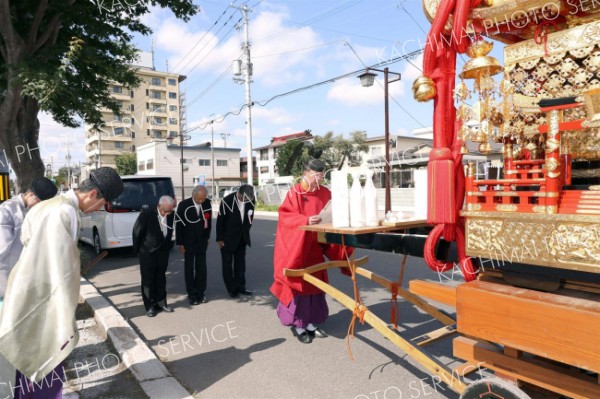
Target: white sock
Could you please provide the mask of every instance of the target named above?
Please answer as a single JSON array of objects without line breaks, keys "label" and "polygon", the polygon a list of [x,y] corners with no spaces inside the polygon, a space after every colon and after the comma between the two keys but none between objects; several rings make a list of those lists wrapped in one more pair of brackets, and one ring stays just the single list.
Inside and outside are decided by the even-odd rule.
[{"label": "white sock", "polygon": [[296,327],[295,327],[297,334],[300,335],[304,333],[305,331],[305,329],[304,328]]},{"label": "white sock", "polygon": [[311,323],[310,322],[306,328],[306,329],[310,331],[314,331],[318,328],[315,326]]}]

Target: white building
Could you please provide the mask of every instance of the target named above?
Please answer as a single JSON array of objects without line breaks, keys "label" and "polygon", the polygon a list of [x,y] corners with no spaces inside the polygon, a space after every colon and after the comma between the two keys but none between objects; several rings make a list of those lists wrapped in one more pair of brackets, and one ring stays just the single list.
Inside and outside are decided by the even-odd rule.
[{"label": "white building", "polygon": [[275,164],[279,148],[291,140],[305,141],[314,139],[313,138],[312,134],[307,131],[272,138],[271,143],[267,146],[256,148],[253,149],[258,152],[257,162],[258,172],[258,181],[260,187],[268,184],[281,183],[278,180],[279,175]]},{"label": "white building", "polygon": [[[216,147],[211,151],[210,143],[197,145],[183,147],[183,166],[185,197],[189,197],[194,186],[198,184],[204,184],[208,189],[209,195],[218,195],[220,189],[239,186],[244,183],[240,173],[240,148],[224,148]],[[181,146],[169,144],[167,140],[156,140],[147,144],[137,147],[138,175],[145,175],[168,176],[172,178],[176,195],[180,197],[182,184]]]}]

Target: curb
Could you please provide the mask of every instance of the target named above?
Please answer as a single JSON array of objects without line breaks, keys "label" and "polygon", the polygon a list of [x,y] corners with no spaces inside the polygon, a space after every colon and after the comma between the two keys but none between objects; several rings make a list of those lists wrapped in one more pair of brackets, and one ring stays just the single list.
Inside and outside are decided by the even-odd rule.
[{"label": "curb", "polygon": [[91,308],[94,312],[94,317],[114,346],[124,364],[133,374],[146,394],[152,399],[163,399],[167,397],[171,399],[194,399],[187,390],[172,376],[164,365],[117,310],[104,298],[92,284],[82,277],[81,280],[80,296]]}]

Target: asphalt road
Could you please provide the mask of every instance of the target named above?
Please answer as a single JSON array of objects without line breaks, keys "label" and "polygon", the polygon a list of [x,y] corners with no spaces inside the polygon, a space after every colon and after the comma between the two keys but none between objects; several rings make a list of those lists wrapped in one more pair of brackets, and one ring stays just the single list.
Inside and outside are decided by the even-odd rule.
[{"label": "asphalt road", "polygon": [[[331,336],[326,339],[317,339],[308,345],[298,342],[287,327],[281,326],[275,312],[277,302],[268,290],[272,282],[275,221],[257,219],[251,231],[253,246],[247,252],[247,288],[255,292],[252,297],[229,298],[221,278],[221,259],[213,235],[208,253],[208,303],[193,307],[188,304],[185,291],[182,255],[174,249],[171,253],[168,274],[168,303],[175,308],[175,313],[161,313],[155,318],[146,318],[140,292],[139,261],[130,254],[130,249],[114,251],[91,272],[87,277],[120,311],[154,350],[174,376],[198,398],[318,398],[377,399],[458,398],[456,394],[429,374],[420,366],[368,325],[356,325],[356,338],[349,340],[354,359],[350,360],[346,337],[352,313],[329,297],[330,318],[322,327]],[[400,329],[404,337],[414,337],[442,326],[404,301],[400,301]],[[390,320],[390,293],[362,278],[359,285],[364,304],[385,320]],[[358,251],[357,256],[369,255],[370,260],[367,268],[393,280],[397,279],[401,259],[399,255],[370,251]],[[415,278],[438,280],[438,276],[427,268],[422,259],[413,258],[408,261],[404,284]],[[451,340],[447,339],[427,347],[430,353],[451,367],[459,364],[451,359]],[[329,275],[332,285],[351,295],[352,289],[351,280],[334,269]]]}]

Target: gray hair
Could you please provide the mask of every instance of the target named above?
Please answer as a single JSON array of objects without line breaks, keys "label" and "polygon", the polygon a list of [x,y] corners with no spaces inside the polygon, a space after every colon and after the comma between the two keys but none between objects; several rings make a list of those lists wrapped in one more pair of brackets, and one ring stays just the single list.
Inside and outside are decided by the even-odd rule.
[{"label": "gray hair", "polygon": [[208,194],[208,192],[207,188],[203,185],[199,185],[195,186],[192,192],[192,196],[194,196],[201,191],[202,191],[206,194]]},{"label": "gray hair", "polygon": [[159,200],[159,206],[162,205],[170,205],[174,206],[175,204],[175,200],[171,197],[167,195],[163,195],[165,196],[161,196]]}]

